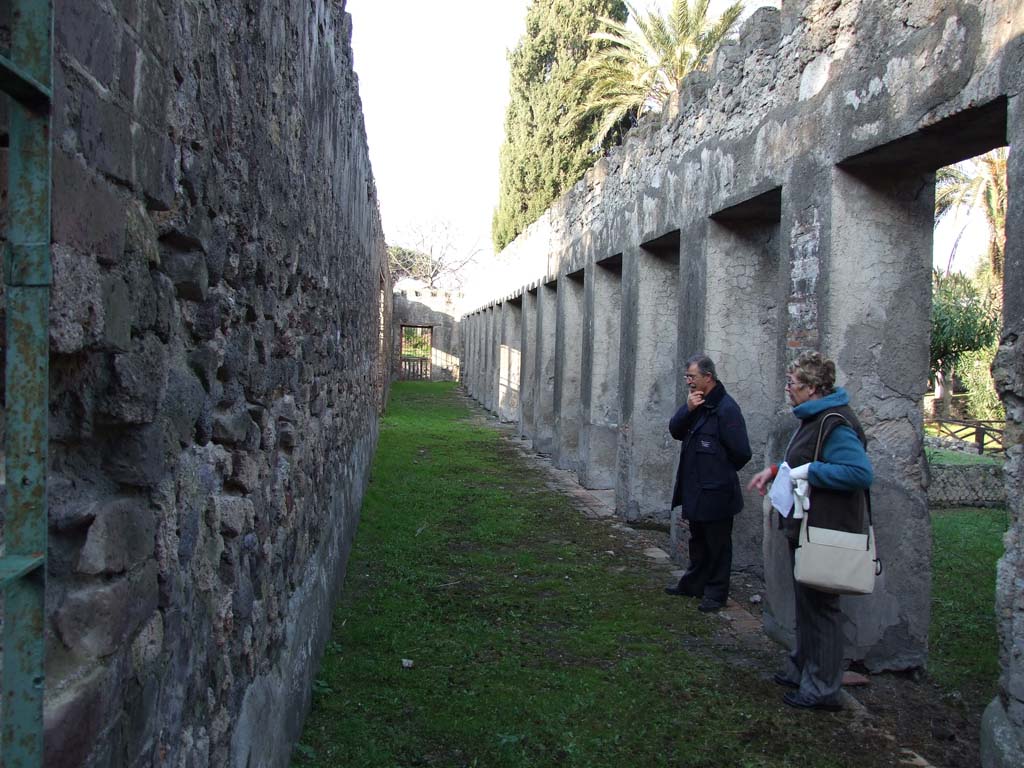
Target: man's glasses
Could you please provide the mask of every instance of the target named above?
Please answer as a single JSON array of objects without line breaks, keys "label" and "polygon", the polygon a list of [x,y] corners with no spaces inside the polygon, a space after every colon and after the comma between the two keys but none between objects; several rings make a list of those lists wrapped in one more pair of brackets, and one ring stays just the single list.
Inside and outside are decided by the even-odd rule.
[{"label": "man's glasses", "polygon": [[808,386],[802,382],[786,380],[785,389],[789,390],[802,388]]}]

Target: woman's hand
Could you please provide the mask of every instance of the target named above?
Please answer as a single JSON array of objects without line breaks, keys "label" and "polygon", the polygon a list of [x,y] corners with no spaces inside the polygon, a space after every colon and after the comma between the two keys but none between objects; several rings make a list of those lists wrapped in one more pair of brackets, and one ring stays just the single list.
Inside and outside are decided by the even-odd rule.
[{"label": "woman's hand", "polygon": [[810,463],[806,463],[790,470],[790,478],[793,480],[807,480],[809,471]]},{"label": "woman's hand", "polygon": [[748,490],[756,489],[763,497],[766,493],[767,489],[767,484],[773,479],[773,471],[770,466],[755,474],[747,486]]}]

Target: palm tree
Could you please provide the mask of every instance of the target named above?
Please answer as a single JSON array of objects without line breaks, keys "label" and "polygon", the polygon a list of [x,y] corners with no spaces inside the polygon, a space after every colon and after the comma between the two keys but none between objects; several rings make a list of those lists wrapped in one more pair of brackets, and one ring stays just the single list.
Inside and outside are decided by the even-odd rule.
[{"label": "palm tree", "polygon": [[[1000,148],[968,161],[940,169],[936,176],[935,224],[951,213],[958,210],[982,209],[989,229],[989,265],[998,286],[1002,279],[1005,256],[1005,229],[1007,205],[1007,164],[1008,152],[1006,148]],[[950,266],[966,224],[956,238],[949,260]]]},{"label": "palm tree", "polygon": [[603,29],[591,35],[591,39],[605,43],[581,68],[576,78],[578,86],[586,93],[586,98],[576,117],[581,120],[596,113],[600,118],[596,123],[595,145],[601,145],[612,130],[626,121],[635,119],[650,111],[660,112],[667,99],[678,93],[683,79],[692,71],[706,69],[710,55],[732,28],[742,12],[743,1],[735,2],[716,20],[708,20],[707,15],[710,0],[674,0],[667,18],[651,10],[644,17],[627,2],[627,8],[637,27],[635,31],[623,23],[607,18],[601,18]]}]

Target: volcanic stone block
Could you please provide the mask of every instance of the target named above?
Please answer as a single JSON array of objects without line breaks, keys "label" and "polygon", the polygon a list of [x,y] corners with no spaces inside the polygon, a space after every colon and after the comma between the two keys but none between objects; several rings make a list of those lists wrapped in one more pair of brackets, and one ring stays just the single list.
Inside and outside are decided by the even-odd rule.
[{"label": "volcanic stone block", "polygon": [[236,445],[245,442],[250,429],[255,429],[256,425],[244,407],[236,407],[229,411],[222,411],[214,413],[213,420],[213,440],[218,443],[229,445]]},{"label": "volcanic stone block", "polygon": [[141,260],[149,264],[160,265],[160,255],[156,228],[150,218],[138,203],[128,204],[125,210],[124,245],[124,250],[126,259]]},{"label": "volcanic stone block", "polygon": [[205,255],[199,249],[185,252],[169,249],[162,254],[162,269],[174,284],[178,294],[181,298],[197,302],[206,300],[208,288],[208,274]]},{"label": "volcanic stone block", "polygon": [[98,659],[114,653],[129,636],[156,611],[158,593],[156,561],[150,561],[137,571],[113,580],[85,585],[69,593],[56,612],[55,623],[63,643],[71,650],[88,658]]},{"label": "volcanic stone block", "polygon": [[104,690],[108,684],[106,669],[100,666],[48,698],[44,712],[44,764],[49,768],[77,768],[84,765],[104,724],[105,710]]},{"label": "volcanic stone block", "polygon": [[55,244],[52,249],[53,286],[51,292],[50,323],[49,331],[52,348],[59,353],[69,354],[80,351],[100,337],[105,319],[101,273],[95,261],[83,258],[80,252]]},{"label": "volcanic stone block", "polygon": [[126,205],[112,185],[92,173],[78,160],[59,150],[53,152],[53,209],[64,214],[53,217],[53,238],[56,243],[61,243],[96,256],[102,264],[116,264],[121,260],[125,247],[126,225]]},{"label": "volcanic stone block", "polygon": [[100,412],[114,423],[139,424],[151,422],[155,417],[166,387],[167,380],[165,347],[154,336],[147,336],[137,343],[133,352],[113,355],[113,373],[108,390],[100,403]]},{"label": "volcanic stone block", "polygon": [[195,426],[207,400],[206,392],[196,377],[191,371],[175,367],[168,370],[168,382],[160,411],[169,421],[174,434],[182,446],[192,442]]},{"label": "volcanic stone block", "polygon": [[212,498],[212,505],[214,517],[220,532],[228,536],[234,537],[244,533],[252,528],[254,517],[254,509],[252,501],[246,497],[219,495]]},{"label": "volcanic stone block", "polygon": [[152,509],[145,500],[134,498],[118,498],[98,504],[95,508],[95,518],[89,527],[85,544],[82,549],[76,570],[80,573],[95,575],[109,575],[123,573],[154,554],[155,521]]},{"label": "volcanic stone block", "polygon": [[108,275],[103,278],[103,289],[104,321],[103,340],[107,346],[119,351],[126,352],[131,348],[131,332],[134,313],[134,306],[130,299],[129,288],[123,279],[115,275]]},{"label": "volcanic stone block", "polygon": [[105,438],[103,465],[110,477],[118,482],[137,487],[153,487],[164,477],[167,466],[167,449],[163,430],[158,423],[150,423],[142,426],[111,431]]},{"label": "volcanic stone block", "polygon": [[135,124],[132,129],[132,146],[134,154],[135,181],[143,191],[148,208],[156,210],[169,210],[174,200],[174,188],[176,177],[176,164],[174,146],[166,135]]},{"label": "volcanic stone block", "polygon": [[247,493],[251,493],[257,489],[259,481],[259,468],[256,462],[248,453],[237,451],[232,454],[232,471],[229,483]]},{"label": "volcanic stone block", "polygon": [[122,109],[89,90],[83,90],[79,134],[80,147],[87,162],[101,172],[121,182],[130,183],[132,171],[132,134],[127,116]]},{"label": "volcanic stone block", "polygon": [[54,13],[64,20],[55,27],[56,42],[73,57],[99,82],[106,87],[111,86],[115,70],[116,28],[110,24],[107,15],[91,0],[54,0]]},{"label": "volcanic stone block", "polygon": [[199,378],[206,391],[211,393],[217,381],[217,372],[220,365],[220,353],[210,344],[202,344],[189,354],[189,365]]}]

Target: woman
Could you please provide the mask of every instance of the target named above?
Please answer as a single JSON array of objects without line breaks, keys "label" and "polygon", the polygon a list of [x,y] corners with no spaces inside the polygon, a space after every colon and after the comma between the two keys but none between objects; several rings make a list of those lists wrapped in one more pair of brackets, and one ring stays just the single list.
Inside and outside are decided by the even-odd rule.
[{"label": "woman", "polygon": [[[865,450],[866,438],[857,418],[848,405],[849,399],[844,389],[835,387],[835,364],[817,352],[805,352],[788,368],[786,390],[795,415],[801,422],[790,441],[785,457],[793,480],[806,480],[810,486],[810,506],[808,512],[815,526],[854,532],[863,532],[868,490],[873,478],[872,467]],[[787,668],[773,676],[776,683],[794,689],[783,696],[784,702],[792,707],[833,711],[841,709],[839,697],[843,670],[843,638],[840,627],[839,596],[804,586],[794,581],[796,608],[796,646],[788,659]],[[780,515],[779,524],[789,541],[791,565],[798,542],[800,520]],[[779,469],[774,465],[756,474],[749,484],[763,495]],[[814,455],[820,437],[821,447],[817,460]]]}]

